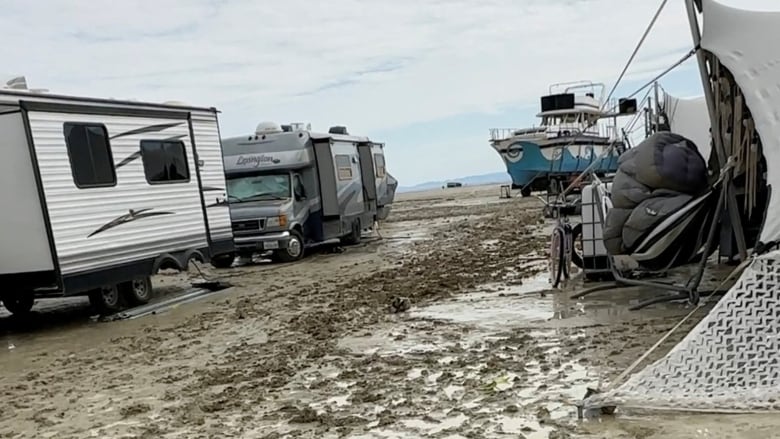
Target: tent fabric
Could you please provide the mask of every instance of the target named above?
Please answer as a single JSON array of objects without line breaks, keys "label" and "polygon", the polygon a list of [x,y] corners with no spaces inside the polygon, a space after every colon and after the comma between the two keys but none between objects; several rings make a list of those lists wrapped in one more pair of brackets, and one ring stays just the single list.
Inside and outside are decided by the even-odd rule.
[{"label": "tent fabric", "polygon": [[705,160],[709,160],[712,149],[711,146],[710,122],[706,99],[702,96],[694,98],[679,98],[664,92],[663,108],[668,118],[669,127],[671,132],[677,133],[689,139],[694,143]]},{"label": "tent fabric", "polygon": [[[704,23],[702,36],[701,47],[717,56],[722,64],[731,72],[744,95],[745,101],[752,114],[758,132],[762,141],[763,151],[767,165],[767,182],[776,192],[780,186],[780,46],[773,43],[780,40],[780,12],[751,11],[738,9],[723,5],[713,0],[703,0]],[[780,215],[774,214],[780,210],[780,198],[773,193],[768,204],[768,214],[760,235],[760,240],[765,243],[780,239]]]},{"label": "tent fabric", "polygon": [[696,146],[689,140],[678,134],[667,132],[659,132],[649,137],[644,141],[621,156],[611,189],[612,209],[607,213],[603,234],[605,246],[609,253],[615,255],[630,253],[631,249],[657,224],[667,216],[681,208],[695,196],[707,190],[708,182],[707,167]]}]

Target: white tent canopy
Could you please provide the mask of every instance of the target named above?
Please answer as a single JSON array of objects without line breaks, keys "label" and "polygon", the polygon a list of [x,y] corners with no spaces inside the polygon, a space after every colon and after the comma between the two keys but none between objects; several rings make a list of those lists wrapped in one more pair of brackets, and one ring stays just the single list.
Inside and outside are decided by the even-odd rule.
[{"label": "white tent canopy", "polygon": [[[762,12],[742,10],[722,5],[714,0],[703,0],[703,10],[704,22],[701,47],[715,54],[723,65],[731,72],[744,95],[746,103],[751,112],[763,145],[763,151],[767,164],[767,182],[771,187],[773,192],[780,190],[780,44],[780,12]],[[760,238],[765,243],[780,239],[780,207],[780,197],[776,193],[771,196],[767,207],[768,213]]]},{"label": "white tent canopy", "polygon": [[[780,250],[775,250],[751,260],[737,282],[690,333],[667,354],[611,391],[593,396],[586,401],[586,407],[614,406],[657,409],[675,409],[732,413],[741,412],[780,412],[780,319]],[[775,193],[780,191],[780,44],[780,13],[738,10],[718,3],[714,0],[702,0],[704,25],[701,47],[717,56],[721,63],[730,70],[743,93],[761,138],[768,169],[767,179]],[[780,197],[776,193],[770,200],[761,238],[764,243],[780,239]]]},{"label": "white tent canopy", "polygon": [[709,159],[711,151],[710,120],[706,100],[704,96],[693,98],[679,98],[664,92],[664,97],[662,105],[668,117],[669,127],[671,132],[681,135],[691,140],[698,148],[705,161]]}]

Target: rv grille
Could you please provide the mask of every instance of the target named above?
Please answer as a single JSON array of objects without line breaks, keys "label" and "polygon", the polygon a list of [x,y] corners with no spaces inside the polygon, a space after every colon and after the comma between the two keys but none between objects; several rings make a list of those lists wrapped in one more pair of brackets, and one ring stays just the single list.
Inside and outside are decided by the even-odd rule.
[{"label": "rv grille", "polygon": [[262,220],[244,220],[240,221],[232,221],[232,228],[234,232],[240,232],[257,231],[262,229]]}]

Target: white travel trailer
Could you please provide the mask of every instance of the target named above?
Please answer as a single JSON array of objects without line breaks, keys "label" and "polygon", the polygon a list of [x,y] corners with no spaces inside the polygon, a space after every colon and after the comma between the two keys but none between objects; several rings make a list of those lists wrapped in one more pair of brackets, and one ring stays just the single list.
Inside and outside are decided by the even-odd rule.
[{"label": "white travel trailer", "polygon": [[30,310],[35,297],[86,295],[105,312],[120,309],[125,302],[145,303],[151,295],[150,276],[159,269],[185,269],[192,258],[206,261],[234,250],[229,210],[225,200],[225,182],[216,109],[188,107],[180,104],[158,104],[54,95],[31,91],[0,88],[0,147],[4,153],[0,166],[0,202],[9,208],[0,215],[0,294],[6,308],[15,314]]},{"label": "white travel trailer", "polygon": [[[251,135],[223,139],[223,146],[227,185],[236,249],[240,256],[249,257],[253,254],[271,252],[273,258],[282,261],[292,261],[302,258],[306,247],[337,239],[347,244],[354,244],[360,241],[363,230],[373,227],[375,221],[387,218],[398,182],[387,172],[384,154],[384,146],[365,137],[349,135],[344,127],[333,127],[326,133],[315,133],[303,128],[301,124],[280,126],[273,123],[261,123]],[[215,260],[215,265],[229,266],[234,258],[225,257]]]}]

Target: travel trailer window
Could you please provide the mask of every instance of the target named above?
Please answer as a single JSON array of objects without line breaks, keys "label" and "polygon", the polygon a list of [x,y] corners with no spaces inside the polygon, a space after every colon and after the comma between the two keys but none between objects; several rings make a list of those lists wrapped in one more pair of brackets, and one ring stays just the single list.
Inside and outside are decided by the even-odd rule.
[{"label": "travel trailer window", "polygon": [[229,177],[227,181],[227,190],[230,202],[240,202],[266,200],[274,200],[287,199],[291,197],[290,176],[288,173],[278,174],[260,174]]},{"label": "travel trailer window", "polygon": [[63,125],[63,130],[71,166],[72,175],[75,185],[79,188],[109,187],[115,186],[117,182],[110,145],[106,128],[103,124],[72,123],[68,122]]},{"label": "travel trailer window", "polygon": [[140,144],[142,158],[147,181],[152,184],[188,182],[190,178],[184,143],[180,141],[172,141],[142,140]]},{"label": "travel trailer window", "polygon": [[337,170],[337,175],[339,180],[351,180],[353,176],[352,173],[352,169],[350,157],[349,155],[344,155],[340,154],[335,156],[335,163]]},{"label": "travel trailer window", "polygon": [[385,166],[385,160],[383,155],[381,154],[375,154],[374,157],[375,164],[376,170],[376,177],[379,178],[384,178],[386,173]]}]

